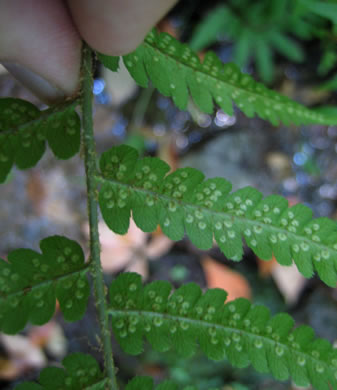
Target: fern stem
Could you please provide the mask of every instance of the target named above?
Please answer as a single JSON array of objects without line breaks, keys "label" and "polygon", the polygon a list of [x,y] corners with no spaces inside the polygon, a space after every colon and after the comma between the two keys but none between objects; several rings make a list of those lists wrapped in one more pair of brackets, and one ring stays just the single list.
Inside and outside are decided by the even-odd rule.
[{"label": "fern stem", "polygon": [[92,114],[92,50],[84,43],[82,53],[83,59],[82,70],[83,74],[82,89],[82,103],[83,137],[86,175],[88,203],[88,212],[90,231],[90,245],[91,267],[91,273],[93,278],[95,290],[95,297],[101,329],[105,366],[106,372],[110,382],[108,388],[112,390],[117,390],[118,388],[116,380],[114,363],[111,342],[111,336],[105,291],[105,287],[100,259],[100,247],[98,227],[98,209],[96,194],[97,187],[95,182],[96,166],[96,156]]}]

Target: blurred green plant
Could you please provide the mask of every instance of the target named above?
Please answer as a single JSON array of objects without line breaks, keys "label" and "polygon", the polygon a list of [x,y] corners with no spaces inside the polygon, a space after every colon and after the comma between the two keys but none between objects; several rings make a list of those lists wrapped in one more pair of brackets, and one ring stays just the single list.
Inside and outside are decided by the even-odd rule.
[{"label": "blurred green plant", "polygon": [[228,41],[233,43],[233,61],[242,68],[247,67],[251,61],[255,63],[259,75],[264,82],[269,83],[273,81],[275,71],[274,60],[275,52],[294,62],[303,62],[305,54],[300,41],[311,39],[327,27],[326,19],[336,22],[336,9],[337,5],[318,1],[285,0],[271,1],[266,0],[255,2],[247,0],[229,0],[224,4],[218,5],[212,9],[196,28],[190,42],[191,47],[196,50],[202,50],[220,40]]}]

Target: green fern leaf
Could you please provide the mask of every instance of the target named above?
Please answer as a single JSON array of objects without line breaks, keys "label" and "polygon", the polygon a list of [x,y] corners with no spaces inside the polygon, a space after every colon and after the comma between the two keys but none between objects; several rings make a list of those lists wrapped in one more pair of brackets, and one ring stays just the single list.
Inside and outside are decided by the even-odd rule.
[{"label": "green fern leaf", "polygon": [[325,90],[337,90],[337,74],[335,74],[332,78],[325,82],[320,86],[320,89]]},{"label": "green fern leaf", "polygon": [[326,76],[329,72],[333,70],[337,63],[337,54],[332,44],[331,47],[329,46],[326,48],[319,63],[317,71],[318,75],[322,77],[322,76]]},{"label": "green fern leaf", "polygon": [[64,159],[68,159],[78,152],[80,144],[80,121],[75,109],[75,103],[73,102],[54,107],[45,111],[41,111],[35,106],[27,101],[11,98],[0,98],[0,183],[4,182],[14,163],[21,169],[26,169],[36,165],[43,155],[45,151],[45,141],[47,140],[53,152],[57,158]]},{"label": "green fern leaf", "polygon": [[[154,29],[146,38],[144,42],[133,52],[123,57],[124,62],[131,75],[140,86],[147,87],[149,78],[154,85],[163,95],[171,97],[178,108],[186,109],[189,95],[191,95],[195,103],[203,112],[212,113],[214,108],[213,101],[217,104],[229,115],[233,114],[232,100],[249,117],[256,115],[270,121],[276,125],[280,122],[287,124],[291,123],[300,124],[316,123],[325,124],[336,124],[337,118],[311,110],[273,91],[269,90],[263,85],[255,81],[247,74],[243,74],[236,65],[230,63],[223,65],[214,53],[208,52],[201,64],[197,55],[187,46],[182,44],[166,33],[158,34]],[[114,70],[115,66],[110,65],[111,61],[101,56],[102,61],[105,66]]]},{"label": "green fern leaf", "polygon": [[269,36],[270,40],[273,45],[281,54],[295,62],[302,62],[305,57],[304,53],[301,47],[296,42],[285,35],[277,31],[272,31]]},{"label": "green fern leaf", "polygon": [[[149,377],[143,376],[139,376],[134,378],[127,384],[125,390],[154,390],[154,386],[153,379]],[[177,390],[178,388],[176,384],[175,384],[171,381],[164,381],[157,386],[156,385],[155,390]],[[184,388],[184,390],[197,390],[194,386],[189,386]]]},{"label": "green fern leaf", "polygon": [[115,57],[106,55],[99,53],[97,53],[97,57],[100,62],[103,63],[106,67],[115,72],[118,70],[119,66],[119,57]]},{"label": "green fern leaf", "polygon": [[307,386],[311,383],[317,390],[326,390],[337,387],[337,352],[326,340],[314,338],[314,331],[308,326],[294,327],[294,321],[288,314],[282,313],[271,318],[269,310],[261,305],[253,306],[248,300],[241,298],[225,304],[226,292],[220,289],[210,289],[203,295],[199,286],[193,283],[186,284],[172,293],[170,283],[163,281],[156,281],[143,287],[140,275],[133,273],[121,274],[110,286],[110,304],[109,313],[112,318],[112,328],[117,339],[127,354],[138,354],[142,352],[144,337],[148,340],[154,349],[162,352],[174,347],[177,352],[187,357],[194,353],[198,342],[203,352],[211,359],[218,360],[226,358],[236,367],[245,367],[251,364],[257,371],[265,373],[271,372],[277,380],[286,380],[290,375],[297,386]]},{"label": "green fern leaf", "polygon": [[312,210],[300,204],[289,208],[287,200],[277,195],[269,196],[263,199],[262,194],[254,188],[246,187],[230,194],[231,184],[223,178],[216,178],[205,180],[203,173],[191,168],[182,168],[166,176],[170,166],[156,158],[137,159],[138,154],[135,149],[125,145],[113,148],[103,154],[100,161],[102,175],[96,179],[102,183],[99,195],[99,202],[103,217],[110,229],[119,234],[125,234],[128,230],[131,211],[136,224],[145,232],[154,231],[159,223],[163,232],[172,240],[181,240],[186,232],[194,245],[203,250],[211,248],[214,238],[224,255],[235,261],[241,260],[243,253],[242,237],[257,256],[265,260],[271,259],[273,252],[279,264],[290,265],[294,261],[300,272],[309,279],[316,270],[320,278],[329,286],[335,287],[337,280],[337,224],[327,218],[312,219]]},{"label": "green fern leaf", "polygon": [[238,24],[234,14],[230,10],[227,6],[222,4],[212,9],[201,22],[197,25],[195,30],[189,43],[190,47],[194,50],[198,51],[203,50],[212,44],[217,42],[219,35],[225,31],[227,32],[227,35],[232,35],[234,31],[233,25]]},{"label": "green fern leaf", "polygon": [[322,17],[331,20],[332,24],[337,24],[337,5],[334,1],[330,2],[330,1],[305,0],[299,0],[299,2],[302,6],[306,8],[315,14],[316,14]]},{"label": "green fern leaf", "polygon": [[25,382],[15,387],[15,390],[62,390],[66,389],[79,390],[104,390],[107,382],[107,380],[103,375],[96,360],[90,355],[78,353],[74,353],[67,356],[62,362],[64,369],[57,367],[49,367],[42,370],[39,379],[39,384],[32,382]]},{"label": "green fern leaf", "polygon": [[153,390],[153,384],[154,386],[153,380],[151,377],[139,376],[134,378],[127,384],[126,389],[127,390]]},{"label": "green fern leaf", "polygon": [[55,310],[56,298],[59,302],[60,307],[66,320],[71,321],[79,320],[85,312],[90,291],[86,274],[88,266],[84,262],[84,257],[82,249],[76,242],[61,236],[52,236],[40,241],[41,254],[29,249],[20,249],[10,252],[8,256],[8,263],[0,258],[0,330],[9,334],[14,334],[22,330],[28,321],[36,325],[41,325],[49,321]]},{"label": "green fern leaf", "polygon": [[270,46],[269,42],[265,40],[264,36],[257,36],[255,44],[256,52],[256,64],[258,72],[266,83],[270,83],[274,78],[274,73],[273,56],[272,49]]}]

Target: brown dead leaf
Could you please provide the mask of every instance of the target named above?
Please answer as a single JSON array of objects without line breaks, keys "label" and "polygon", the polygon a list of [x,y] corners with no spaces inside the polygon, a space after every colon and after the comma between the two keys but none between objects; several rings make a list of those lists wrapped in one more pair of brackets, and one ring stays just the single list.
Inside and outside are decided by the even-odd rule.
[{"label": "brown dead leaf", "polygon": [[278,264],[275,257],[273,256],[271,260],[266,261],[259,258],[257,258],[259,275],[263,278],[266,278],[270,276],[275,266],[279,265]]},{"label": "brown dead leaf", "polygon": [[176,145],[176,135],[172,132],[171,132],[165,137],[166,136],[160,138],[162,139],[158,142],[158,157],[168,163],[171,168],[171,172],[179,168],[179,160]]},{"label": "brown dead leaf", "polygon": [[36,346],[29,338],[21,335],[10,336],[2,334],[0,336],[0,341],[9,356],[8,360],[1,359],[0,364],[0,377],[9,380],[15,379],[16,377],[20,376],[25,372],[31,369],[41,369],[47,365],[47,359],[40,347]]},{"label": "brown dead leaf", "polygon": [[124,268],[133,271],[138,268],[142,269],[144,266],[138,267],[137,262],[144,263],[144,256],[141,255],[142,249],[145,247],[148,235],[140,230],[132,220],[130,220],[130,224],[128,232],[124,235],[119,235],[112,232],[103,222],[99,224],[99,228],[101,244],[101,262],[104,272],[111,273],[119,271]]},{"label": "brown dead leaf", "polygon": [[297,302],[298,298],[306,283],[306,279],[304,277],[298,270],[294,263],[290,266],[281,266],[280,264],[276,264],[272,271],[272,276],[279,290],[285,299],[286,303],[293,304]]},{"label": "brown dead leaf", "polygon": [[148,244],[145,251],[147,257],[151,258],[152,259],[158,258],[162,255],[168,252],[171,247],[172,247],[173,243],[169,238],[162,233],[158,234],[154,233],[151,240]]},{"label": "brown dead leaf", "polygon": [[272,151],[274,152],[269,152],[266,156],[266,162],[274,178],[278,180],[283,180],[291,174],[292,170],[291,158],[286,154],[284,153],[278,152]]},{"label": "brown dead leaf", "polygon": [[46,191],[44,183],[39,172],[37,171],[32,170],[29,175],[28,178],[26,188],[28,197],[32,203],[33,206],[35,211],[38,215],[42,214],[43,207],[43,203],[45,199],[46,195]]},{"label": "brown dead leaf", "polygon": [[47,173],[49,175],[42,175],[42,181],[44,182],[45,194],[42,204],[42,213],[52,221],[66,225],[74,226],[78,222],[77,217],[70,205],[69,200],[69,196],[67,190],[67,180],[65,174],[61,168],[55,168]]},{"label": "brown dead leaf", "polygon": [[160,32],[165,32],[178,39],[179,37],[179,32],[174,23],[168,18],[163,18],[157,25],[157,27]]},{"label": "brown dead leaf", "polygon": [[9,359],[8,359],[1,357],[0,360],[0,378],[3,379],[10,381],[18,377],[20,374],[16,365]]},{"label": "brown dead leaf", "polygon": [[313,105],[322,104],[322,102],[326,100],[330,92],[322,89],[312,88],[312,86],[303,86],[299,89],[297,83],[292,80],[285,79],[281,85],[280,92],[285,95],[294,100],[302,101],[302,104],[309,106]]},{"label": "brown dead leaf", "polygon": [[40,327],[33,327],[29,330],[28,335],[29,338],[32,343],[37,346],[41,348],[44,348],[48,341],[49,340],[51,331],[55,323],[55,322],[52,321]]},{"label": "brown dead leaf", "polygon": [[[124,235],[120,235],[113,233],[102,221],[99,225],[99,229],[101,245],[101,262],[104,272],[109,273],[117,272],[123,269],[130,271],[139,273],[146,278],[148,271],[147,257],[156,258],[167,252],[172,245],[172,241],[157,231],[152,235],[149,241],[150,234],[142,232],[131,218],[128,232]],[[87,236],[88,234],[88,226],[83,227]]]},{"label": "brown dead leaf", "polygon": [[67,340],[65,337],[62,327],[58,323],[54,321],[50,321],[50,322],[42,326],[37,327],[33,327],[29,330],[28,335],[29,338],[33,344],[39,347],[47,350],[49,354],[58,359],[62,359],[65,355],[67,350]]},{"label": "brown dead leaf", "polygon": [[220,288],[224,290],[228,293],[227,301],[230,301],[240,297],[251,299],[251,289],[249,284],[247,280],[244,276],[237,272],[232,270],[228,267],[224,265],[217,262],[207,255],[202,261],[202,264],[204,271],[208,287],[211,288]]}]

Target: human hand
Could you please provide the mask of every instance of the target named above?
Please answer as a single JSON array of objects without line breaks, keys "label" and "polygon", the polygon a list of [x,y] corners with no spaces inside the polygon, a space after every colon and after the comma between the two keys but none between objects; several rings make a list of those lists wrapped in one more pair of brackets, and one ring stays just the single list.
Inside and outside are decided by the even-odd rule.
[{"label": "human hand", "polygon": [[83,39],[94,49],[108,55],[121,55],[131,51],[139,45],[146,34],[174,4],[178,0],[23,0],[0,0],[0,60],[11,73],[43,100],[50,102],[75,94],[78,88],[81,56],[81,39]]}]

